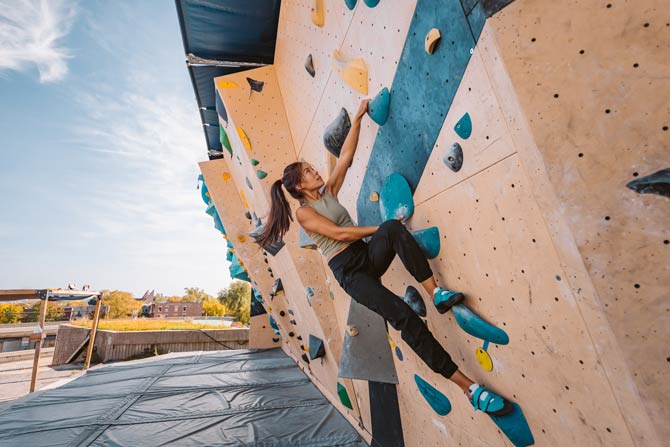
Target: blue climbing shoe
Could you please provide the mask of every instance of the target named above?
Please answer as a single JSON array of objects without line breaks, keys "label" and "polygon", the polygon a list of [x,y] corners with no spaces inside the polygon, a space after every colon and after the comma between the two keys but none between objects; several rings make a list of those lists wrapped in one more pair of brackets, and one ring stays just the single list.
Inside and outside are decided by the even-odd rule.
[{"label": "blue climbing shoe", "polygon": [[460,303],[464,299],[464,295],[462,293],[453,291],[446,290],[438,287],[434,293],[434,304],[440,314],[443,314],[450,310],[453,306]]},{"label": "blue climbing shoe", "polygon": [[475,410],[479,410],[493,416],[502,416],[510,413],[514,408],[512,404],[500,396],[492,392],[484,387],[480,385],[478,386],[471,395],[471,402]]}]

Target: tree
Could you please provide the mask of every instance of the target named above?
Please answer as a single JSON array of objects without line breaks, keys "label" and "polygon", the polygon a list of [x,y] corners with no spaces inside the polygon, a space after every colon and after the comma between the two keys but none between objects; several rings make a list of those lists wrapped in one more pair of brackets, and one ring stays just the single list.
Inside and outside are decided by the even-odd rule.
[{"label": "tree", "polygon": [[10,303],[8,304],[0,304],[0,324],[10,324],[17,323],[21,317],[23,312],[23,307],[17,304]]},{"label": "tree", "polygon": [[113,291],[104,290],[102,295],[103,299],[103,305],[109,306],[109,312],[107,316],[109,319],[128,317],[132,316],[135,310],[139,314],[142,307],[142,302],[134,299],[132,294],[127,292],[115,290]]},{"label": "tree", "polygon": [[229,314],[233,315],[241,322],[246,325],[248,325],[250,317],[250,299],[251,289],[248,283],[243,281],[233,281],[229,288],[220,291],[217,296],[218,300],[228,309]]},{"label": "tree", "polygon": [[187,302],[203,302],[209,299],[215,298],[208,294],[202,289],[195,287],[190,288],[185,288],[185,293],[182,297],[182,301]]},{"label": "tree", "polygon": [[203,309],[204,316],[225,316],[227,311],[226,307],[217,300],[212,298],[208,300],[203,301],[202,305]]},{"label": "tree", "polygon": [[[25,305],[23,308],[23,316],[21,319],[22,322],[38,322],[39,320],[40,309],[43,301],[37,302],[37,303]],[[59,303],[53,302],[48,302],[48,304],[45,316],[45,321],[61,321],[64,317],[64,309]]]}]

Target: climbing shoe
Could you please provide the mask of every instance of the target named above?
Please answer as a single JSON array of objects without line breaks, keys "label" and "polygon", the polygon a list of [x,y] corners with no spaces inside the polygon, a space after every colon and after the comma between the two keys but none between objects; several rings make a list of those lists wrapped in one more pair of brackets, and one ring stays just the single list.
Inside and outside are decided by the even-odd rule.
[{"label": "climbing shoe", "polygon": [[464,295],[462,293],[453,291],[446,290],[438,287],[435,291],[433,296],[434,300],[434,304],[437,309],[439,313],[443,314],[450,310],[453,306],[459,303],[464,299]]},{"label": "climbing shoe", "polygon": [[472,385],[476,387],[470,394],[472,404],[475,410],[479,410],[493,416],[503,416],[510,413],[513,409],[513,405],[502,397],[494,393],[480,385]]}]

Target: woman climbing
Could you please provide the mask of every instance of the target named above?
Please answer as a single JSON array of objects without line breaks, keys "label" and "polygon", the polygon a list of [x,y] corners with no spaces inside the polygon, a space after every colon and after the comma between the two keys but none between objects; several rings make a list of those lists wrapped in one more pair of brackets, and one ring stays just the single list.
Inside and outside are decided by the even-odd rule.
[{"label": "woman climbing", "polygon": [[[282,190],[282,186],[302,205],[295,211],[298,222],[314,241],[323,255],[328,259],[328,264],[341,287],[356,301],[380,315],[401,333],[402,338],[430,368],[456,384],[465,392],[475,409],[494,415],[503,415],[512,410],[512,406],[501,397],[475,383],[461,372],[418,315],[401,299],[383,285],[380,280],[397,254],[407,270],[433,298],[434,304],[441,314],[464,299],[461,293],[438,287],[427,260],[414,238],[399,219],[386,221],[381,226],[356,226],[346,209],[338,202],[337,197],[353,159],[358,143],[361,121],[367,110],[369,100],[363,100],[354,118],[349,132],[343,144],[339,158],[326,183],[308,162],[294,162],[285,167],[282,178],[274,182],[271,189],[271,210],[263,231],[255,241],[263,247],[279,241],[288,230],[292,219],[291,208]],[[362,239],[369,236],[370,240],[366,243]]]}]

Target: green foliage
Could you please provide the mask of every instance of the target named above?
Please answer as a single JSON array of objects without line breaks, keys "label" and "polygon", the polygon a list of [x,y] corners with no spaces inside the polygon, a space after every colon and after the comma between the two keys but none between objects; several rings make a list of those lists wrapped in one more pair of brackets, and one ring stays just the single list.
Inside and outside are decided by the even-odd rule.
[{"label": "green foliage", "polygon": [[227,312],[227,308],[222,303],[217,300],[212,298],[203,302],[202,307],[203,305],[203,312],[204,316],[225,316]]},{"label": "green foliage", "polygon": [[[39,322],[40,307],[44,301],[40,301],[33,304],[26,305],[23,309],[23,316],[21,319],[22,322]],[[48,302],[45,318],[45,321],[60,321],[64,319],[64,311],[63,307],[60,303],[52,302]]]},{"label": "green foliage", "polygon": [[17,304],[13,304],[0,304],[0,324],[9,324],[18,323],[22,315],[23,311],[23,307]]},{"label": "green foliage", "polygon": [[189,288],[185,288],[185,294],[181,298],[181,302],[203,302],[210,299],[215,298],[208,294],[202,289],[195,287],[191,287]]},{"label": "green foliage", "polygon": [[251,289],[248,283],[243,281],[233,281],[229,288],[220,291],[217,296],[218,300],[227,308],[228,314],[234,316],[241,322],[246,325],[248,325],[250,319]]}]

